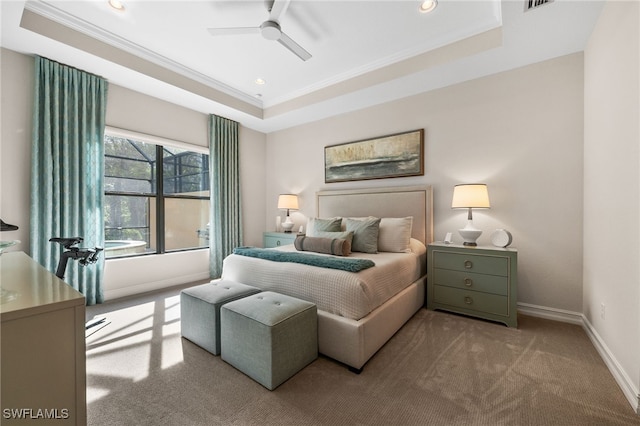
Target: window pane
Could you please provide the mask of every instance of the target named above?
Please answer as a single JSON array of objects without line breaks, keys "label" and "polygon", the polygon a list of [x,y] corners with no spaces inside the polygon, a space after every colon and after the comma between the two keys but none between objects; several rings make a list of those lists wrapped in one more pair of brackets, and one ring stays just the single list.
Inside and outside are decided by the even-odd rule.
[{"label": "window pane", "polygon": [[166,198],[164,203],[165,207],[165,242],[166,250],[174,250],[191,248],[208,247],[209,245],[208,231],[209,213],[209,200],[199,200],[179,198]]},{"label": "window pane", "polygon": [[118,137],[107,134],[105,134],[105,156],[120,156],[128,158],[142,160],[155,159],[155,150],[156,144],[146,143],[141,141]]},{"label": "window pane", "polygon": [[164,148],[163,153],[163,176],[164,194],[181,195],[209,196],[209,156],[205,154],[201,154],[194,152],[176,148]]},{"label": "window pane", "polygon": [[121,192],[145,194],[154,194],[155,192],[154,181],[153,183],[148,180],[138,180],[122,178],[105,177],[105,192]]},{"label": "window pane", "polygon": [[155,193],[156,152],[153,144],[105,135],[105,191],[141,193]]},{"label": "window pane", "polygon": [[155,197],[150,197],[111,195],[106,195],[104,208],[105,216],[105,258],[142,253],[156,252],[156,239],[151,231],[155,229]]}]

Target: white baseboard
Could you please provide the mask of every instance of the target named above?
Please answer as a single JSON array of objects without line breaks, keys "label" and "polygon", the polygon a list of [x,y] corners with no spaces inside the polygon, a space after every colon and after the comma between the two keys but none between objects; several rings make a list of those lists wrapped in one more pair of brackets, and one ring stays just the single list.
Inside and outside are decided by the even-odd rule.
[{"label": "white baseboard", "polygon": [[579,325],[583,328],[594,346],[623,392],[625,396],[636,413],[640,416],[640,391],[626,373],[621,366],[598,333],[583,314],[576,312],[523,303],[518,303],[518,312],[526,315],[548,319]]},{"label": "white baseboard", "polygon": [[583,328],[589,337],[598,352],[631,405],[637,414],[640,415],[640,391],[635,385],[611,352],[603,340],[585,316],[583,316]]},{"label": "white baseboard", "polygon": [[203,273],[200,273],[171,278],[169,279],[150,282],[114,289],[104,291],[105,301],[109,301],[114,299],[131,296],[157,290],[184,284],[210,279],[208,271]]},{"label": "white baseboard", "polygon": [[524,303],[518,303],[518,312],[526,315],[548,319],[568,323],[579,325],[583,325],[583,318],[581,313],[565,310],[547,307]]}]

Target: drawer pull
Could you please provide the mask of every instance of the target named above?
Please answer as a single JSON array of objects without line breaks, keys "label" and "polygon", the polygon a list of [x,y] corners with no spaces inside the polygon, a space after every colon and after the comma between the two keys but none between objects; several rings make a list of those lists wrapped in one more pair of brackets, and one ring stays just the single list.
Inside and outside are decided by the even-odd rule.
[{"label": "drawer pull", "polygon": [[469,305],[473,303],[473,299],[471,297],[467,296],[465,296],[464,299],[465,304],[469,304]]},{"label": "drawer pull", "polygon": [[471,269],[473,267],[473,263],[469,260],[465,260],[464,265],[465,268],[467,269]]},{"label": "drawer pull", "polygon": [[276,243],[277,246],[280,246],[281,245],[281,241],[279,240],[277,240]]},{"label": "drawer pull", "polygon": [[474,281],[470,278],[465,278],[464,281],[465,286],[470,287],[472,286],[473,282]]}]

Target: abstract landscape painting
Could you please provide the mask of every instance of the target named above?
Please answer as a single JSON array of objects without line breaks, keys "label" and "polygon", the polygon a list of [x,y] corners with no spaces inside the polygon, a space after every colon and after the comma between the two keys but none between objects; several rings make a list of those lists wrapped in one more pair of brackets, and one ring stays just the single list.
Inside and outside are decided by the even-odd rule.
[{"label": "abstract landscape painting", "polygon": [[385,136],[378,138],[335,145],[325,147],[325,183],[359,180],[414,176],[424,174],[424,129],[404,133]]}]

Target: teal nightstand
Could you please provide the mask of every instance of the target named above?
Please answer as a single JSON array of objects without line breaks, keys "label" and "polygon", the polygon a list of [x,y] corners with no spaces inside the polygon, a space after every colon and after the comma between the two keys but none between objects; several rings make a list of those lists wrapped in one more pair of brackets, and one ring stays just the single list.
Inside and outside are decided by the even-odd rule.
[{"label": "teal nightstand", "polygon": [[427,280],[427,308],[444,310],[500,322],[510,327],[517,327],[517,250],[512,248],[502,248],[481,246],[473,247],[451,244],[433,243],[428,245],[427,262],[428,271]]},{"label": "teal nightstand", "polygon": [[282,245],[293,244],[296,238],[297,233],[290,233],[268,232],[263,232],[263,248],[270,248],[277,247]]}]

